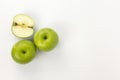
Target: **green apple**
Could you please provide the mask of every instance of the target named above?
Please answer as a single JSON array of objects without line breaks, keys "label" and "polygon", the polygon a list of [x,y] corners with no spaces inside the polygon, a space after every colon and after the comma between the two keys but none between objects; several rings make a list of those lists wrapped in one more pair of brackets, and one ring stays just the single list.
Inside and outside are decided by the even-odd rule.
[{"label": "green apple", "polygon": [[42,51],[49,51],[53,49],[54,47],[55,49],[55,47],[58,43],[58,36],[56,32],[52,29],[48,28],[44,28],[40,30],[35,33],[34,38],[34,42],[38,49]]},{"label": "green apple", "polygon": [[12,33],[16,36],[22,38],[26,38],[32,36],[33,32],[34,34],[34,28],[33,30],[34,25],[34,21],[33,20],[30,16],[23,14],[17,14],[13,19],[12,29]]},{"label": "green apple", "polygon": [[31,61],[32,59],[33,61],[33,59],[36,55],[36,48],[32,41],[26,40],[22,40],[18,42],[13,46],[11,55],[12,55],[13,60],[17,62],[17,63],[24,64],[25,64]]}]

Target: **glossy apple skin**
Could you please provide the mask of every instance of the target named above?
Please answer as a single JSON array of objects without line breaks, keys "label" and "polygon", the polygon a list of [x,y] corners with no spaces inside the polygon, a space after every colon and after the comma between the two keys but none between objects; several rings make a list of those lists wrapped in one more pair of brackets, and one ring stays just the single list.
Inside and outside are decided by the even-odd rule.
[{"label": "glossy apple skin", "polygon": [[38,49],[42,51],[50,51],[55,48],[58,43],[58,39],[59,39],[57,34],[53,29],[47,28],[42,28],[44,29],[40,29],[37,33],[36,31],[34,38],[34,42]]},{"label": "glossy apple skin", "polygon": [[13,46],[12,51],[12,56],[13,60],[17,62],[17,63],[24,64],[25,64],[31,61],[36,55],[36,48],[32,41],[24,40],[22,40],[18,42]]}]

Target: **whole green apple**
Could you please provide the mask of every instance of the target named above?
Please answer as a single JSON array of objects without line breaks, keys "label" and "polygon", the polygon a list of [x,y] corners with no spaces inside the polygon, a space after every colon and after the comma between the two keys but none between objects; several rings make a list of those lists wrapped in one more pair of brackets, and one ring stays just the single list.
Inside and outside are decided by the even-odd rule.
[{"label": "whole green apple", "polygon": [[38,49],[42,51],[49,51],[53,49],[54,47],[55,49],[55,47],[58,43],[58,36],[56,32],[52,29],[48,28],[44,28],[35,33],[34,40],[34,42]]},{"label": "whole green apple", "polygon": [[15,61],[18,63],[23,64],[30,62],[32,59],[33,61],[33,59],[36,55],[36,48],[32,41],[26,40],[22,40],[18,42],[13,46],[12,51],[12,57],[14,60]]}]

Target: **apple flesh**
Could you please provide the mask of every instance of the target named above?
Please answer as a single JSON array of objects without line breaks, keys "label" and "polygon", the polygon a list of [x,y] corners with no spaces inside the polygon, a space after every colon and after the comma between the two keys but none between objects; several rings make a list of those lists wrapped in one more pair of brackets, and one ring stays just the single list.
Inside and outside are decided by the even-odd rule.
[{"label": "apple flesh", "polygon": [[49,51],[55,48],[55,47],[58,43],[58,36],[56,32],[52,29],[48,28],[44,28],[35,33],[34,40],[34,42],[38,49],[42,51]]},{"label": "apple flesh", "polygon": [[34,58],[36,55],[36,48],[32,41],[24,40],[22,40],[18,42],[13,46],[12,50],[12,54],[11,54],[14,61],[21,64],[25,64],[29,62],[34,59]]},{"label": "apple flesh", "polygon": [[34,26],[34,22],[32,18],[31,17],[24,14],[17,14],[14,18],[13,20],[12,29],[13,34],[18,37],[22,38],[26,38],[32,36],[32,35],[34,32],[33,28]]}]

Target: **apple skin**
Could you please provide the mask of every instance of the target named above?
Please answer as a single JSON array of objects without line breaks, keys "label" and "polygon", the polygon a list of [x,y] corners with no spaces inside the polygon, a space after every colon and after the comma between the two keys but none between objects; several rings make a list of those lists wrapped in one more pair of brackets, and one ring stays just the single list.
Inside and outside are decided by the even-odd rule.
[{"label": "apple skin", "polygon": [[42,29],[41,29],[35,33],[34,38],[34,42],[38,49],[42,51],[50,51],[55,48],[58,43],[59,38],[58,37],[57,33],[52,29],[48,28],[44,28]]},{"label": "apple skin", "polygon": [[12,57],[14,61],[21,64],[25,64],[31,61],[32,59],[33,61],[33,59],[36,55],[36,48],[32,41],[26,40],[22,40],[18,42],[13,46],[12,51]]}]

